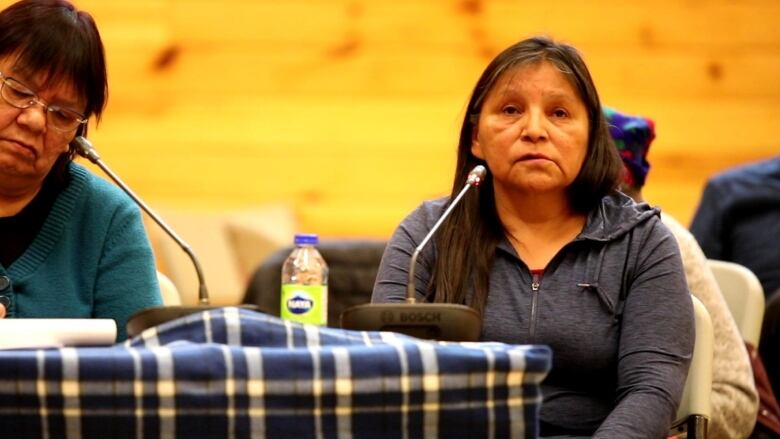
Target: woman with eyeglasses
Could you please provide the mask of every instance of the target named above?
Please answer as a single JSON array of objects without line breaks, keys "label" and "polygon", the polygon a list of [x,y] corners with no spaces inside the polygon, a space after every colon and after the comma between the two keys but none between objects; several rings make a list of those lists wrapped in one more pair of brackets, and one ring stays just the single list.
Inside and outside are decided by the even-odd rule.
[{"label": "woman with eyeglasses", "polygon": [[161,304],[152,249],[144,230],[139,210],[123,192],[73,162],[75,151],[69,144],[78,135],[85,135],[90,117],[100,118],[107,98],[107,78],[103,44],[92,17],[65,0],[23,0],[0,11],[0,316],[24,318],[110,318],[116,321],[118,342],[126,338],[125,324],[130,315],[144,308]]}]

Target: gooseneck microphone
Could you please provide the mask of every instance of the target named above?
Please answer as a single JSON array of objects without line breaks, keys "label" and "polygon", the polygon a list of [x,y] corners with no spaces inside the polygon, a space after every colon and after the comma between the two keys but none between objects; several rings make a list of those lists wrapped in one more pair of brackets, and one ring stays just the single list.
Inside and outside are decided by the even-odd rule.
[{"label": "gooseneck microphone", "polygon": [[422,250],[454,208],[460,201],[468,190],[473,186],[479,186],[486,175],[486,171],[485,167],[481,165],[477,165],[468,174],[466,183],[462,189],[421,242],[416,248],[411,257],[407,283],[407,289],[406,302],[411,304],[416,302],[415,275],[417,258]]},{"label": "gooseneck microphone", "polygon": [[[197,274],[199,285],[198,306],[167,306],[147,308],[136,313],[128,319],[127,328],[128,336],[134,336],[145,329],[182,316],[206,310],[213,307],[209,306],[209,297],[202,268],[197,257],[190,246],[123,182],[101,159],[99,155],[89,140],[82,136],[76,136],[72,143],[76,148],[77,153],[99,167],[104,172],[140,207],[173,239],[190,258]],[[249,305],[250,310],[257,308]]]},{"label": "gooseneck microphone", "polygon": [[473,308],[458,304],[434,303],[416,303],[415,274],[418,256],[451,212],[460,202],[468,190],[481,184],[487,172],[484,166],[478,165],[469,172],[465,185],[416,248],[411,256],[407,282],[405,303],[364,304],[352,307],[344,311],[341,316],[341,325],[344,329],[394,331],[421,338],[454,341],[477,341],[481,332],[481,317]]},{"label": "gooseneck microphone", "polygon": [[195,268],[197,274],[199,285],[199,305],[209,305],[209,298],[204,276],[200,263],[190,246],[170,227],[144,202],[102,161],[99,155],[89,140],[82,136],[77,136],[72,143],[76,146],[77,153],[99,167],[126,193],[173,239],[190,258]]}]

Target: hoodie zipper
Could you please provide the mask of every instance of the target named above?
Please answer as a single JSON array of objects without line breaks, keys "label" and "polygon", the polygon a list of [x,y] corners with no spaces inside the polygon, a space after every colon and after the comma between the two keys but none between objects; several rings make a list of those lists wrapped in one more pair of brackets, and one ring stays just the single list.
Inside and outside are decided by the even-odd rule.
[{"label": "hoodie zipper", "polygon": [[540,277],[538,272],[533,272],[531,285],[532,301],[531,313],[530,322],[530,339],[533,344],[535,337],[535,330],[537,314],[537,303],[538,293],[540,285]]}]

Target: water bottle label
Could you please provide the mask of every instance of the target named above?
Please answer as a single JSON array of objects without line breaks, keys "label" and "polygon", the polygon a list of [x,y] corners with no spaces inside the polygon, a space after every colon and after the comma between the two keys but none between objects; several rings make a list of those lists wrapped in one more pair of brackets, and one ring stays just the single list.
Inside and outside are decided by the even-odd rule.
[{"label": "water bottle label", "polygon": [[281,311],[280,316],[285,319],[301,323],[313,324],[322,326],[327,324],[327,287],[319,285],[307,285],[288,284],[282,285],[281,294]]}]

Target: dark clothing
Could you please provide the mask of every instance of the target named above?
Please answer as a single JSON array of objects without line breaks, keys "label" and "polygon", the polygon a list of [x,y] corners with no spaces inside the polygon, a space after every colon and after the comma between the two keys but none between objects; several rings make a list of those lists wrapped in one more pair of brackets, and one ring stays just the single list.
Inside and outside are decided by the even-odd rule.
[{"label": "dark clothing", "polygon": [[767,297],[780,287],[780,193],[780,156],[773,159],[736,168],[714,176],[708,181],[691,225],[691,230],[708,258],[736,262],[748,268],[756,274],[760,281]]},{"label": "dark clothing", "polygon": [[55,202],[57,196],[64,187],[62,184],[54,184],[51,178],[47,178],[42,187],[30,203],[14,216],[0,218],[0,265],[9,267],[29,246],[38,234]]},{"label": "dark clothing", "polygon": [[[599,207],[590,212],[584,230],[554,257],[541,276],[534,276],[506,239],[498,244],[490,276],[489,293],[483,317],[482,340],[517,344],[547,344],[553,349],[553,368],[542,384],[544,399],[540,413],[542,435],[562,434],[608,438],[661,438],[666,436],[680,399],[693,349],[694,325],[691,302],[676,241],[660,220],[658,211],[644,204],[638,205],[626,196],[614,195],[604,199]],[[445,209],[447,199],[424,203],[407,217],[396,230],[383,257],[372,298],[374,302],[404,301],[410,255]],[[417,298],[423,300],[437,252],[432,242],[419,256],[416,281]]]},{"label": "dark clothing", "polygon": [[759,353],[766,371],[767,376],[773,390],[774,396],[780,395],[780,289],[772,295],[767,303],[763,320],[761,335],[759,343]]}]

